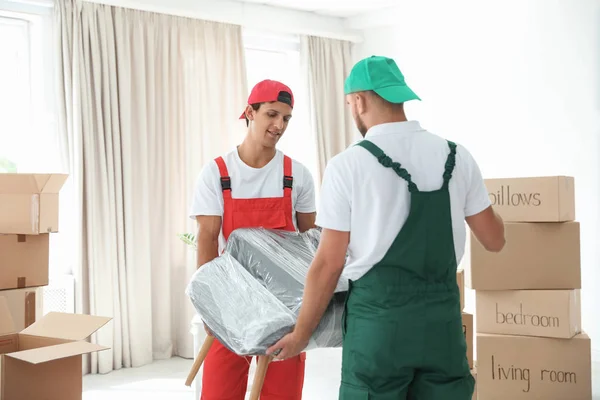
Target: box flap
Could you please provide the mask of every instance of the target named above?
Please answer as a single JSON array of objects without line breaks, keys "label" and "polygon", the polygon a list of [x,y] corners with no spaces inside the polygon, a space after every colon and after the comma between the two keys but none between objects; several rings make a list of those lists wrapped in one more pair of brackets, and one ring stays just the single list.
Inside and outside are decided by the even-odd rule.
[{"label": "box flap", "polygon": [[71,340],[84,340],[111,320],[109,317],[89,316],[91,315],[50,312],[21,332],[23,334]]},{"label": "box flap", "polygon": [[40,364],[46,362],[69,357],[108,349],[108,347],[81,341],[77,341],[68,343],[44,347],[6,354],[6,356],[33,364]]},{"label": "box flap", "polygon": [[68,174],[51,174],[40,192],[44,193],[59,193],[59,192],[65,183],[68,177]]},{"label": "box flap", "polygon": [[6,297],[0,295],[0,335],[15,333],[15,326]]},{"label": "box flap", "polygon": [[40,174],[18,173],[4,173],[0,175],[0,194],[25,194],[48,193],[58,193],[64,184],[69,175],[65,174]]}]

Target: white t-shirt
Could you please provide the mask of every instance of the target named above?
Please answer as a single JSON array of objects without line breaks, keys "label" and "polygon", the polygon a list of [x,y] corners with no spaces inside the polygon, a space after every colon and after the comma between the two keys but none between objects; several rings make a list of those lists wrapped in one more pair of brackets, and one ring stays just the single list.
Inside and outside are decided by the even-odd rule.
[{"label": "white t-shirt", "polygon": [[[410,198],[406,181],[401,178],[390,168],[385,168],[370,152],[359,146],[352,146],[330,160],[324,173],[316,224],[321,227],[340,231],[351,232],[348,258],[344,273],[345,277],[356,280],[365,274],[371,267],[382,259],[405,222],[409,212]],[[408,172],[420,191],[430,191],[442,188],[444,165],[450,151],[446,140],[425,130],[415,121],[377,125],[369,130],[365,138],[380,147],[392,160],[400,163]],[[463,257],[466,237],[465,217],[479,213],[491,204],[477,163],[465,148],[457,144],[456,163],[449,186],[455,250],[458,264]]]},{"label": "white t-shirt", "polygon": [[[261,168],[252,168],[240,159],[237,148],[223,156],[231,181],[231,194],[233,199],[248,198],[283,197],[284,154],[278,149],[275,156],[268,164]],[[216,161],[212,160],[204,166],[204,167],[198,176],[189,213],[189,217],[193,219],[200,215],[211,216],[223,216],[224,204],[219,171]],[[293,217],[294,225],[297,230],[297,223],[296,212],[305,213],[316,212],[314,180],[308,169],[301,163],[292,159],[292,172],[293,180],[292,197]],[[221,228],[220,243],[220,250],[224,247],[225,243]]]}]

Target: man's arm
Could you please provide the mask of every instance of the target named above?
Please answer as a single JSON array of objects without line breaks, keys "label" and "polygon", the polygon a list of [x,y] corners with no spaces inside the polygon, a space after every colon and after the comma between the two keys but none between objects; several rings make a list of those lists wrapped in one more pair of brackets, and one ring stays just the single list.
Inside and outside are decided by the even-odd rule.
[{"label": "man's arm", "polygon": [[505,244],[504,225],[502,218],[494,211],[491,205],[481,212],[471,216],[466,217],[466,221],[477,240],[483,245],[486,250],[493,252],[498,252],[502,250]]},{"label": "man's arm", "polygon": [[197,178],[195,187],[189,212],[190,217],[196,220],[197,224],[197,231],[196,235],[197,245],[197,268],[211,261],[218,256],[218,241],[221,228],[223,208],[223,203],[222,196],[219,191],[220,187],[219,173],[215,162],[210,162],[205,165]]},{"label": "man's arm", "polygon": [[463,148],[461,152],[468,167],[469,173],[467,179],[468,190],[465,205],[465,219],[474,235],[487,251],[498,252],[502,250],[505,244],[504,228],[504,224],[502,219],[494,210],[489,199],[488,192],[483,179],[481,171],[477,163],[469,152]]},{"label": "man's arm", "polygon": [[333,296],[336,287],[344,267],[351,232],[345,232],[327,229],[323,229],[320,239],[320,243],[314,259],[308,271],[302,305],[294,331],[301,337],[308,340],[318,325]]},{"label": "man's arm", "polygon": [[[197,268],[198,268],[218,257],[218,243],[221,227],[221,217],[223,208],[222,199],[219,195],[219,186],[218,173],[215,163],[212,162],[205,165],[197,179],[189,213],[190,217],[195,218],[198,228],[196,236],[197,252]],[[212,336],[210,330],[204,325],[207,335]]]},{"label": "man's arm", "polygon": [[334,158],[328,164],[325,171],[322,185],[321,202],[318,219],[315,223],[323,228],[318,248],[307,275],[301,309],[294,330],[268,349],[266,354],[277,354],[276,359],[283,359],[294,356],[304,350],[331,300],[344,267],[350,239],[351,212],[350,201],[352,194],[350,182],[352,171],[344,164],[340,165],[340,160]]},{"label": "man's arm", "polygon": [[307,276],[301,309],[294,330],[268,349],[266,353],[278,359],[285,359],[299,354],[306,348],[313,333],[320,322],[331,300],[343,269],[350,236],[349,232],[338,231],[324,228],[321,234],[319,246],[314,259],[309,269]]},{"label": "man's arm", "polygon": [[197,240],[197,268],[198,268],[218,257],[218,241],[222,222],[220,216],[197,216],[196,219],[198,225]]},{"label": "man's arm", "polygon": [[311,229],[316,227],[315,222],[316,216],[316,212],[308,213],[302,213],[298,212],[296,213],[298,229],[301,232],[305,232]]}]

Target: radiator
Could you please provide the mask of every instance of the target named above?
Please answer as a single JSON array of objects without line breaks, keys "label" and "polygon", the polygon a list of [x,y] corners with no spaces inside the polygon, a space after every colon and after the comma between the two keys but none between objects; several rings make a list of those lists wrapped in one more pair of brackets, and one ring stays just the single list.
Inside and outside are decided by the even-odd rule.
[{"label": "radiator", "polygon": [[54,312],[75,313],[75,280],[73,275],[61,275],[61,276],[50,277],[48,286],[43,287],[43,314],[54,311]]}]

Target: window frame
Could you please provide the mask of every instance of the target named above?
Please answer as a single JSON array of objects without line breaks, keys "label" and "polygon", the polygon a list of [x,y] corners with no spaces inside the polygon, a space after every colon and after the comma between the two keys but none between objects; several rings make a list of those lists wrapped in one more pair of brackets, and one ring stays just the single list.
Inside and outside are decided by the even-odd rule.
[{"label": "window frame", "polygon": [[[305,146],[298,146],[304,140],[313,140],[312,153],[301,158],[296,155],[302,152],[293,152],[290,156],[303,164],[309,171],[313,178],[316,202],[318,205],[320,193],[319,171],[316,136],[310,120],[311,108],[309,96],[307,76],[302,76],[302,69],[301,44],[299,35],[274,33],[269,31],[261,31],[254,29],[243,28],[242,32],[246,61],[246,65],[248,69],[248,50],[285,55],[288,59],[293,56],[298,63],[298,88],[293,88],[297,104],[302,104],[301,115],[303,123],[299,128],[295,123],[293,130],[295,137],[288,143],[286,139],[290,137],[287,131],[282,140],[282,144],[277,147],[285,153],[285,149],[297,149]],[[298,118],[297,111],[291,119]],[[250,86],[254,82],[249,82]]]},{"label": "window frame", "polygon": [[242,34],[244,46],[245,49],[280,52],[300,52],[300,39],[299,35],[274,33],[269,31],[261,31],[254,29],[244,27],[242,30]]},{"label": "window frame", "polygon": [[[27,58],[28,98],[26,102],[29,113],[25,130],[27,136],[26,140],[32,143],[40,143],[37,155],[29,157],[20,157],[10,160],[15,162],[18,172],[64,172],[61,157],[57,126],[58,111],[55,94],[56,93],[55,68],[56,55],[53,50],[54,39],[53,2],[49,0],[24,1],[20,0],[12,1],[0,0],[0,18],[6,21],[11,21],[24,26],[27,31]],[[40,154],[48,157],[38,157]]]},{"label": "window frame", "polygon": [[[19,62],[17,66],[19,73],[24,75],[18,79],[22,81],[23,87],[25,92],[22,100],[24,109],[32,110],[34,106],[33,101],[32,85],[31,56],[32,51],[31,47],[31,21],[21,15],[0,10],[0,25],[13,26],[21,30],[19,40],[23,42],[24,49],[19,49],[17,57],[24,57]],[[17,154],[11,155],[9,150],[8,154],[0,153],[0,159],[8,161],[15,164],[18,171],[22,156]],[[23,123],[27,125],[23,130],[29,136],[31,115],[23,115]],[[20,139],[27,143],[28,139]]]},{"label": "window frame", "polygon": [[[0,23],[21,25],[25,31],[25,54],[24,65],[17,68],[27,68],[25,82],[27,93],[24,106],[27,111],[24,115],[27,125],[23,130],[24,138],[19,138],[20,143],[14,153],[0,154],[16,164],[17,173],[65,173],[61,156],[57,125],[59,111],[56,96],[55,67],[56,55],[53,48],[54,26],[52,11],[52,4],[41,0],[35,2],[11,1],[11,2],[0,0]],[[49,279],[73,274],[74,262],[70,257],[69,242],[69,232],[61,231],[50,236]],[[61,192],[60,216],[60,225],[64,227],[65,220],[63,210],[69,207],[63,203],[71,199],[64,186]],[[34,151],[20,150],[31,142],[37,144]]]},{"label": "window frame", "polygon": [[51,16],[54,8],[54,4],[53,0],[0,0],[0,13],[8,14],[9,13],[27,17],[32,16]]}]

